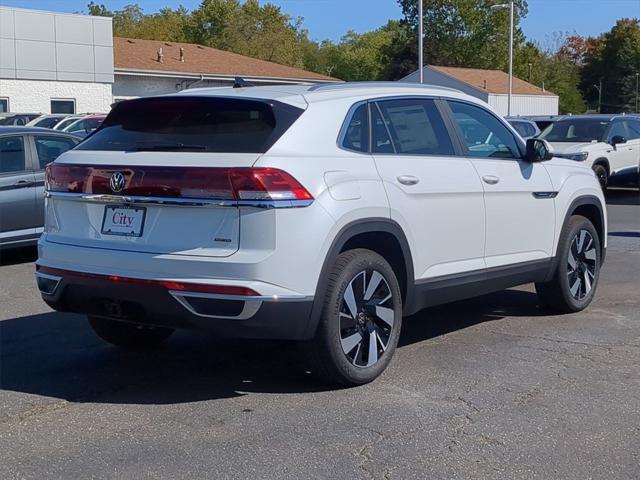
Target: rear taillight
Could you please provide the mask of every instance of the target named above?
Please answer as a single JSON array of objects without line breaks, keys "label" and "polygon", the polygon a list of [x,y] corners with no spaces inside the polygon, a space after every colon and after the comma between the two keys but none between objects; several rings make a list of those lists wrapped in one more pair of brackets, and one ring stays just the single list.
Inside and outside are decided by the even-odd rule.
[{"label": "rear taillight", "polygon": [[[286,172],[273,168],[225,168],[140,166],[130,167],[77,165],[52,163],[46,167],[46,189],[50,192],[121,195],[131,196],[200,199],[228,201],[262,201],[275,202],[312,201],[313,197],[296,179]],[[112,177],[117,173],[124,175],[124,184],[112,181]]]}]

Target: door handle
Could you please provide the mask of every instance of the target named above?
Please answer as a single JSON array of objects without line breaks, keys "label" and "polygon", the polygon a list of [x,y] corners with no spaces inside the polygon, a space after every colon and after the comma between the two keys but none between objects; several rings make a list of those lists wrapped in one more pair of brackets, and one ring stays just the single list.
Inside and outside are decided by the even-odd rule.
[{"label": "door handle", "polygon": [[20,180],[18,181],[12,185],[12,187],[17,188],[25,188],[33,185],[34,182],[26,180]]},{"label": "door handle", "polygon": [[499,177],[491,175],[487,175],[482,177],[482,180],[486,183],[490,185],[494,185],[498,183],[500,181]]},{"label": "door handle", "polygon": [[401,175],[397,177],[398,182],[404,185],[409,186],[415,185],[421,181],[417,177],[410,175]]}]

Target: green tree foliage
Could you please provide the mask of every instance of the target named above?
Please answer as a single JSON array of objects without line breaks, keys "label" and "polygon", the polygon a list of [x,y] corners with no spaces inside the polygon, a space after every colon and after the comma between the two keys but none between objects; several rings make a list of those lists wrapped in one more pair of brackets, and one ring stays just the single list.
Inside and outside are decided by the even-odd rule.
[{"label": "green tree foliage", "polygon": [[636,92],[636,73],[640,72],[640,19],[620,19],[611,31],[595,38],[586,38],[587,48],[582,69],[582,75],[581,88],[590,105],[593,109],[597,108],[598,93],[594,86],[602,82],[602,112],[630,112],[635,111]]}]

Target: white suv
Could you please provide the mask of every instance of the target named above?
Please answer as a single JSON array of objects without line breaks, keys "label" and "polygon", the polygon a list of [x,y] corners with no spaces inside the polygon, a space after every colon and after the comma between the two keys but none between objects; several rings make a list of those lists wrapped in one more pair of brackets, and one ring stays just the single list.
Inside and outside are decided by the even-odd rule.
[{"label": "white suv", "polygon": [[551,124],[538,137],[548,141],[554,148],[556,156],[583,162],[592,167],[598,178],[604,190],[609,186],[627,186],[640,187],[640,116],[630,115],[582,115],[565,117]]},{"label": "white suv", "polygon": [[566,312],[584,309],[593,298],[606,245],[606,213],[602,191],[593,172],[581,163],[552,157],[545,141],[531,139],[526,146],[514,130],[484,103],[454,90],[407,84],[364,83],[357,84],[199,89],[118,103],[96,132],[49,167],[47,174],[46,230],[40,241],[36,276],[44,300],[56,310],[84,313],[100,338],[123,347],[149,346],[167,338],[175,328],[205,328],[227,336],[299,340],[312,372],[331,382],[352,385],[371,381],[387,367],[397,345],[403,317],[427,307],[535,281],[542,302]]}]

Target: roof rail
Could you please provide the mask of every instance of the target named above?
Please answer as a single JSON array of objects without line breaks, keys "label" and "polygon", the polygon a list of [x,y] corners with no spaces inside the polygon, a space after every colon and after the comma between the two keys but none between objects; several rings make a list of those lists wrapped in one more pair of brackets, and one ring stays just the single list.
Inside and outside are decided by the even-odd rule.
[{"label": "roof rail", "polygon": [[373,88],[428,88],[458,92],[459,90],[452,88],[429,84],[423,84],[411,82],[387,81],[361,81],[357,82],[332,82],[312,85],[307,91],[341,90],[344,89],[368,87]]}]

